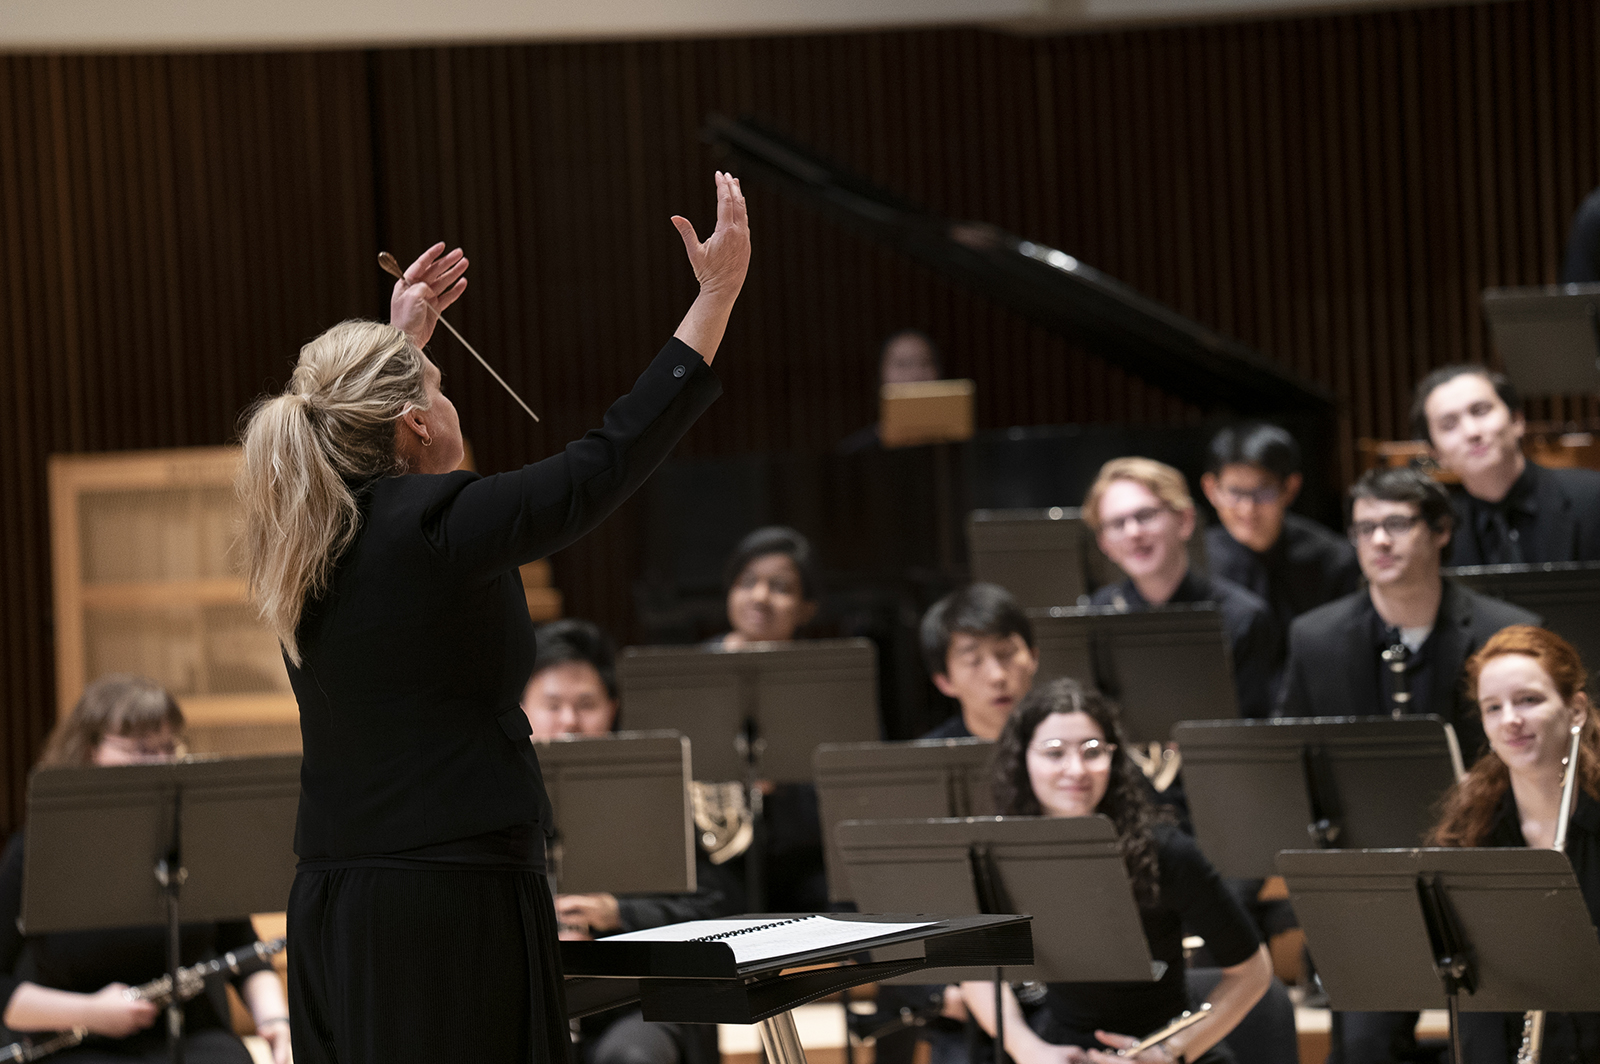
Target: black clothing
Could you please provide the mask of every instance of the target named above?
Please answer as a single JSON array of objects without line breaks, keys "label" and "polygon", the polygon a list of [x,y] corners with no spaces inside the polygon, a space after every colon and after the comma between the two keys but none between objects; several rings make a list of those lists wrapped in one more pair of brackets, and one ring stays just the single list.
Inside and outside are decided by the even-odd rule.
[{"label": "black clothing", "polygon": [[289,999],[294,1055],[299,1064],[353,1064],[426,1059],[566,1064],[570,1049],[554,914],[544,874],[535,872],[356,867],[296,874],[289,902]]},{"label": "black clothing", "polygon": [[[1381,662],[1378,669],[1379,687],[1378,703],[1382,712],[1421,716],[1435,713],[1448,719],[1449,711],[1436,708],[1439,698],[1451,699],[1450,676],[1460,671],[1447,660],[1442,663],[1448,674],[1441,677],[1441,644],[1448,641],[1438,625],[1434,626],[1420,646],[1413,651],[1404,644],[1400,631],[1388,625],[1372,606],[1368,595],[1368,611],[1365,619],[1371,655]],[[1402,653],[1402,669],[1397,673],[1393,663],[1381,661],[1383,653],[1397,649]]]},{"label": "black clothing", "polygon": [[882,443],[879,423],[874,423],[852,432],[838,443],[835,448],[835,454],[839,456],[847,456],[872,452],[880,452],[884,449]]},{"label": "black clothing", "polygon": [[[1257,718],[1269,716],[1277,700],[1284,659],[1284,640],[1265,602],[1255,594],[1225,578],[1205,576],[1189,569],[1167,604],[1211,602],[1217,604],[1231,649],[1236,692],[1241,717]],[[1090,599],[1094,605],[1112,605],[1127,611],[1143,611],[1151,608],[1129,578],[1101,588]]]},{"label": "black clothing", "polygon": [[[167,929],[161,926],[107,929],[23,937],[16,924],[21,911],[24,863],[24,834],[19,831],[11,837],[0,857],[0,1014],[5,1010],[21,982],[80,993],[94,993],[113,981],[135,986],[160,978],[168,972]],[[185,1030],[190,1036],[213,1030],[227,1036],[218,1040],[209,1037],[195,1047],[197,1053],[212,1052],[193,1059],[233,1060],[232,1047],[249,1056],[233,1033],[223,980],[217,979],[185,1006]],[[191,965],[252,944],[258,939],[248,920],[216,924],[182,924],[180,956],[183,965]],[[158,1020],[154,1026],[124,1039],[94,1039],[80,1050],[51,1059],[78,1060],[78,1054],[136,1055],[167,1052],[164,1021]],[[237,976],[234,984],[241,987],[245,976]],[[20,968],[28,972],[26,979],[16,975]]]},{"label": "black clothing", "polygon": [[304,663],[288,670],[300,709],[304,755],[296,852],[303,858],[341,858],[390,853],[492,832],[514,824],[549,823],[548,805],[519,699],[534,665],[533,631],[517,566],[560,550],[592,529],[640,485],[721,389],[699,354],[672,339],[640,377],[632,392],[612,405],[601,428],[568,445],[562,453],[508,473],[483,478],[468,472],[380,478],[361,493],[362,523],[358,536],[338,561],[326,595],[308,606],[297,636]]},{"label": "black clothing", "polygon": [[1207,563],[1212,575],[1234,582],[1265,600],[1281,632],[1286,632],[1293,618],[1358,589],[1361,576],[1356,553],[1348,541],[1316,522],[1291,512],[1286,513],[1282,530],[1276,542],[1262,554],[1236,541],[1220,523],[1205,530]]},{"label": "black clothing", "polygon": [[617,895],[620,925],[618,933],[636,931],[693,920],[720,918],[744,913],[744,885],[741,877],[730,874],[727,864],[714,865],[702,851],[696,850],[696,871],[697,889],[695,893]]},{"label": "black clothing", "polygon": [[700,355],[674,338],[606,414],[603,425],[546,460],[488,478],[465,472],[381,478],[362,489],[360,532],[337,562],[326,594],[308,605],[297,636],[303,665],[288,669],[300,709],[304,756],[296,851],[305,863],[295,880],[289,904],[290,1010],[295,1057],[302,1064],[372,1064],[428,1054],[463,1060],[564,1062],[569,1043],[554,914],[532,839],[550,824],[550,811],[520,698],[534,667],[534,635],[517,567],[567,546],[599,523],[641,484],[721,389]]},{"label": "black clothing", "polygon": [[1600,189],[1596,189],[1585,198],[1573,217],[1564,256],[1559,283],[1566,284],[1600,282]]},{"label": "black clothing", "polygon": [[1191,837],[1171,825],[1159,823],[1154,830],[1158,848],[1159,892],[1157,905],[1140,907],[1141,920],[1152,958],[1167,966],[1155,983],[1051,984],[1040,1008],[1048,1020],[1034,1028],[1049,1042],[1099,1048],[1093,1033],[1096,1028],[1141,1036],[1159,1028],[1192,1005],[1186,987],[1182,939],[1186,931],[1203,936],[1218,965],[1228,967],[1246,962],[1261,944],[1252,923]]},{"label": "black clothing", "polygon": [[922,735],[920,739],[957,739],[974,737],[966,725],[963,716],[959,713]]},{"label": "black clothing", "polygon": [[1456,518],[1450,560],[1452,566],[1583,561],[1600,561],[1600,472],[1586,469],[1549,469],[1527,461],[1523,472],[1498,504],[1476,499],[1459,486],[1452,488],[1451,498]]},{"label": "black clothing", "polygon": [[[1289,661],[1278,715],[1288,717],[1339,717],[1389,715],[1390,709],[1380,677],[1378,651],[1372,638],[1372,619],[1376,614],[1368,590],[1361,590],[1295,619],[1289,631]],[[1427,692],[1413,692],[1436,714],[1453,725],[1465,763],[1471,764],[1485,744],[1484,733],[1476,708],[1467,701],[1460,682],[1462,665],[1492,634],[1512,624],[1540,625],[1541,617],[1514,605],[1482,595],[1448,578],[1444,578],[1440,607],[1426,647],[1432,663]]]},{"label": "black clothing", "polygon": [[[47,1059],[53,1064],[170,1064],[170,1051],[166,1043],[164,1023],[158,1018],[157,1025],[163,1033],[157,1040],[146,1035],[120,1040],[88,1039],[82,1046],[50,1055]],[[183,1043],[185,1064],[254,1064],[254,1059],[242,1041],[228,1029],[209,1028],[186,1034]],[[126,1043],[145,1046],[139,1050]]]}]

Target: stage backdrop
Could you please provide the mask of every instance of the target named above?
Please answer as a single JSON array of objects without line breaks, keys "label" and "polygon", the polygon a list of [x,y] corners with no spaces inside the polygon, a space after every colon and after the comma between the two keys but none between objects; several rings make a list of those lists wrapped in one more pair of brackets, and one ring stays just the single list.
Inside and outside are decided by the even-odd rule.
[{"label": "stage backdrop", "polygon": [[[757,115],[879,182],[948,215],[984,220],[1056,246],[1328,385],[1343,399],[1340,463],[1348,475],[1356,436],[1400,433],[1410,384],[1435,363],[1487,357],[1477,298],[1483,285],[1553,282],[1570,213],[1600,177],[1600,25],[1594,5],[1539,1],[1036,39],[974,31],[327,53],[0,58],[0,491],[0,671],[0,827],[19,823],[24,776],[53,718],[46,454],[226,443],[251,397],[281,385],[299,344],[342,316],[384,314],[388,286],[373,262],[380,247],[407,258],[438,237],[466,245],[473,261],[470,293],[450,316],[546,419],[534,427],[447,338],[436,346],[482,469],[493,472],[547,454],[592,424],[670,333],[694,289],[669,214],[711,226],[713,157],[698,135],[707,112]],[[682,454],[824,448],[873,418],[874,347],[893,328],[919,325],[942,343],[951,373],[977,379],[979,427],[1068,422],[1186,423],[1200,413],[815,217],[773,191],[749,186],[755,252],[749,281],[717,366],[728,393],[684,442]],[[641,560],[636,505],[554,561],[569,609],[629,637],[631,584]]]}]

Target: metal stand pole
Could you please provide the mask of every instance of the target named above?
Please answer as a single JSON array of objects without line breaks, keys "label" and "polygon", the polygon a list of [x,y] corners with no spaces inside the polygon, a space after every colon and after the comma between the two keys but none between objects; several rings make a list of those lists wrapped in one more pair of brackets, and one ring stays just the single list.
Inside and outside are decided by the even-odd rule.
[{"label": "metal stand pole", "polygon": [[168,980],[170,997],[166,1012],[169,1053],[172,1064],[183,1064],[184,1011],[179,993],[178,970],[181,965],[181,936],[179,914],[179,893],[187,875],[181,860],[181,790],[175,790],[173,796],[172,838],[167,854],[155,867],[155,875],[165,894],[168,922]]},{"label": "metal stand pole", "polygon": [[1004,986],[1003,969],[996,967],[994,985],[995,1011],[995,1037],[994,1042],[995,1064],[1005,1064],[1006,1060],[1004,1044],[1004,1022],[1003,1005],[1004,999],[1003,990]]},{"label": "metal stand pole", "polygon": [[761,1021],[757,1025],[766,1055],[768,1064],[806,1064],[805,1053],[798,1036],[792,1013],[787,1011]]}]

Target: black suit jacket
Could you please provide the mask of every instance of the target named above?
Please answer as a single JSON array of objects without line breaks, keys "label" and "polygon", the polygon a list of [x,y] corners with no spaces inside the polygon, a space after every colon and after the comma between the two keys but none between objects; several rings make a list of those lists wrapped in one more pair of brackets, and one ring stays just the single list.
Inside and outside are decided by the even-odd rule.
[{"label": "black suit jacket", "polygon": [[[1528,563],[1583,561],[1600,561],[1600,472],[1586,469],[1550,469],[1529,462],[1524,471],[1534,512],[1524,528],[1519,520],[1523,558]],[[1449,565],[1458,566],[1488,564],[1479,543],[1469,496],[1457,486],[1451,492],[1456,521]]]},{"label": "black suit jacket", "polygon": [[672,339],[644,372],[631,391],[608,410],[602,426],[543,461],[487,478],[464,472],[382,478],[363,493],[360,534],[338,562],[327,594],[309,606],[298,634],[303,664],[288,670],[300,709],[304,756],[296,852],[303,858],[343,858],[394,853],[533,823],[549,825],[549,807],[519,699],[534,666],[534,632],[516,567],[559,550],[591,530],[638,487],[721,390],[698,353]]},{"label": "black suit jacket", "polygon": [[[1287,674],[1278,716],[1296,717],[1387,716],[1389,711],[1382,701],[1378,656],[1368,627],[1369,593],[1365,588],[1303,615],[1290,624]],[[1516,624],[1540,625],[1542,618],[1520,607],[1481,594],[1445,577],[1432,651],[1438,655],[1428,705],[1455,727],[1464,760],[1470,765],[1483,745],[1484,735],[1476,709],[1465,699],[1460,673],[1467,658],[1499,629]]]}]

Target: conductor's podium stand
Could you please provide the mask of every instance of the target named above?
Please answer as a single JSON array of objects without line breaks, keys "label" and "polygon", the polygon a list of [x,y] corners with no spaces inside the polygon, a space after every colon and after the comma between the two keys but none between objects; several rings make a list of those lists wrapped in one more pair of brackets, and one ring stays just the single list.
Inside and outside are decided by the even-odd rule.
[{"label": "conductor's podium stand", "polygon": [[770,1064],[806,1064],[791,1010],[825,996],[871,982],[933,969],[1019,966],[1033,963],[1030,917],[1005,915],[946,918],[922,915],[800,914],[687,922],[590,942],[561,942],[569,1011],[574,1018],[637,1002],[647,1022],[757,1024]]}]

